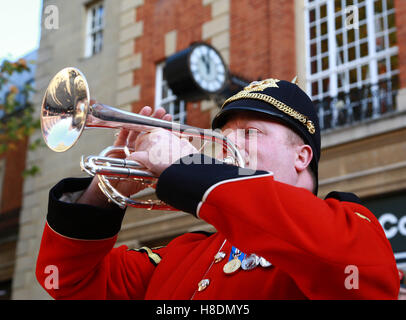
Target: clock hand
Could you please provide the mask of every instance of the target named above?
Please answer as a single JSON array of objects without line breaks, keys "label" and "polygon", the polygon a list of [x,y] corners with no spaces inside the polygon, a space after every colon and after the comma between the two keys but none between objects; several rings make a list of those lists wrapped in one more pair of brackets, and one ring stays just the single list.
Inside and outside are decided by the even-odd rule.
[{"label": "clock hand", "polygon": [[207,60],[208,56],[207,55],[203,55],[202,58],[202,60],[206,68],[207,73],[211,72],[210,71],[210,65],[208,59]]},{"label": "clock hand", "polygon": [[207,73],[210,74],[211,73],[210,70],[211,68],[209,67],[211,67],[209,55],[208,54],[206,55],[207,59],[206,62],[207,60]]}]

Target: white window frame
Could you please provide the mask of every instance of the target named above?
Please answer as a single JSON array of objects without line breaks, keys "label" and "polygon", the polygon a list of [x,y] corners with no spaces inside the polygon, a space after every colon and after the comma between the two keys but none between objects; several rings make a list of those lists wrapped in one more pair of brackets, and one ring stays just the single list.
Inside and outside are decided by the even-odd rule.
[{"label": "white window frame", "polygon": [[104,28],[105,12],[104,1],[98,1],[86,7],[86,34],[85,53],[85,57],[90,57],[102,51],[103,45],[103,38]]},{"label": "white window frame", "polygon": [[[164,78],[163,71],[165,64],[164,62],[157,65],[156,68],[155,96],[155,110],[160,107],[164,108],[167,112],[172,115],[173,121],[181,124],[185,124],[186,120],[186,104],[184,100],[179,100],[169,87],[166,80]],[[180,111],[175,112],[177,108]]]},{"label": "white window frame", "polygon": [[[366,21],[362,21],[363,25],[366,24],[367,30],[367,39],[357,39],[349,45],[346,40],[346,29],[344,22],[340,29],[336,29],[336,17],[341,14],[344,17],[348,17],[348,13],[343,8],[340,12],[335,12],[335,0],[305,0],[305,30],[306,52],[306,81],[307,91],[311,98],[316,101],[321,101],[329,97],[332,98],[337,97],[339,91],[348,93],[352,88],[360,88],[366,85],[377,85],[380,80],[391,78],[399,73],[399,70],[391,70],[390,63],[390,57],[398,54],[398,46],[389,47],[388,38],[389,34],[396,31],[396,27],[389,29],[387,27],[387,19],[382,19],[384,22],[384,30],[376,32],[376,19],[383,17],[386,14],[394,14],[395,8],[387,10],[385,1],[384,0],[383,12],[378,14],[374,13],[374,4],[376,0],[354,0],[354,5],[360,4],[360,9],[365,3],[366,15]],[[337,63],[339,57],[337,49],[336,36],[342,30],[343,39],[342,53],[347,56],[349,47],[355,47],[356,55],[355,59],[350,62]],[[339,89],[338,82],[338,75],[346,75],[357,67],[357,81],[350,84],[348,76],[342,77],[343,87]],[[376,37],[383,36],[386,41],[386,48],[377,52],[376,43]],[[378,62],[386,58],[386,73],[379,75],[378,68]],[[368,43],[368,55],[364,57],[360,57],[360,44]],[[361,79],[361,66],[368,65],[369,73],[366,79]],[[321,42],[327,40],[328,42],[328,51],[321,54]],[[321,62],[323,58],[328,58],[329,64],[327,70],[322,70]],[[326,4],[327,13],[325,17],[320,18],[320,8]],[[321,35],[321,25],[327,21],[327,34]],[[329,79],[329,87],[328,91],[323,91],[323,80]],[[317,45],[317,55],[311,56],[311,45]],[[313,23],[309,20],[310,12],[314,9],[315,19]],[[311,40],[311,28],[316,28],[316,37]],[[312,63],[317,62],[317,72],[312,74]],[[318,92],[314,94],[312,85],[317,81]],[[379,110],[377,98],[374,102],[374,109]]]}]

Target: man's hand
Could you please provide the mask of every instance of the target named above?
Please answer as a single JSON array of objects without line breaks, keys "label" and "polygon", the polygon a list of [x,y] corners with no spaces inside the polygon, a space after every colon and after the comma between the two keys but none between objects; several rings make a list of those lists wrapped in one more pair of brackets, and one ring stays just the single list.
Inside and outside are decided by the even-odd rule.
[{"label": "man's hand", "polygon": [[129,157],[129,159],[138,161],[143,164],[148,171],[152,173],[155,177],[159,177],[163,171],[173,163],[185,156],[199,152],[186,138],[183,138],[177,134],[165,129],[158,128],[148,133],[137,137],[134,145],[135,151]]},{"label": "man's hand", "polygon": [[[98,186],[99,179],[95,175],[90,185],[83,194],[78,201],[78,203],[88,204],[96,206],[105,207],[109,204],[107,197],[102,192]],[[125,180],[117,181],[111,181],[111,185],[124,195],[129,196],[138,192],[147,187],[143,184],[138,182]],[[114,146],[122,147],[126,146],[130,149],[134,149],[137,138],[140,134],[140,132],[125,130],[127,129],[121,129],[115,141]],[[172,120],[171,114],[166,114],[166,111],[162,108],[157,109],[153,114],[151,107],[147,106],[141,109],[139,115],[150,116],[168,121]],[[119,157],[119,155],[110,154],[113,156]],[[135,158],[130,155],[130,159],[135,159]]]}]

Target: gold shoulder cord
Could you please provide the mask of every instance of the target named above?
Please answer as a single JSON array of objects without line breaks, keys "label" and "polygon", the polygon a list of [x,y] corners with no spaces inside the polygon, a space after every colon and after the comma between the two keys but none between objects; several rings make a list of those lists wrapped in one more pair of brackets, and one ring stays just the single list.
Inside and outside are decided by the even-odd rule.
[{"label": "gold shoulder cord", "polygon": [[354,212],[356,215],[365,220],[369,222],[371,222],[371,220],[367,217],[357,212]]},{"label": "gold shoulder cord", "polygon": [[161,260],[161,257],[157,254],[153,252],[150,248],[146,247],[140,247],[142,248],[135,249],[131,249],[128,251],[134,251],[143,252],[147,253],[148,257],[155,266],[159,264]]}]

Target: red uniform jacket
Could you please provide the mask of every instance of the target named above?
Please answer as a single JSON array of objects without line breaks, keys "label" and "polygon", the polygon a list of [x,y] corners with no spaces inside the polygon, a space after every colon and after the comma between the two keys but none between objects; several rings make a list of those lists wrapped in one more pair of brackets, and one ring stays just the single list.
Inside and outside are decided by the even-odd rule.
[{"label": "red uniform jacket", "polygon": [[[274,181],[272,173],[257,171],[253,174],[246,174],[239,168],[226,164],[174,164],[164,171],[158,182],[157,194],[160,199],[213,225],[217,230],[216,234],[190,233],[177,237],[165,247],[154,250],[149,249],[129,250],[126,246],[114,247],[124,213],[117,207],[100,209],[89,205],[65,203],[59,200],[62,193],[85,189],[90,179],[65,179],[51,190],[47,219],[37,263],[36,275],[39,282],[52,297],[59,299],[396,299],[399,291],[399,278],[392,249],[379,223],[373,214],[360,204],[352,201],[351,195],[340,194],[344,199],[330,197],[324,201],[306,190]],[[268,267],[258,266],[251,270],[239,270],[231,274],[224,273],[223,268],[228,261],[233,246],[247,254],[254,253],[273,264]],[[223,260],[214,263],[214,257],[219,250],[227,254]],[[203,290],[197,290],[202,279],[208,280]]]}]

